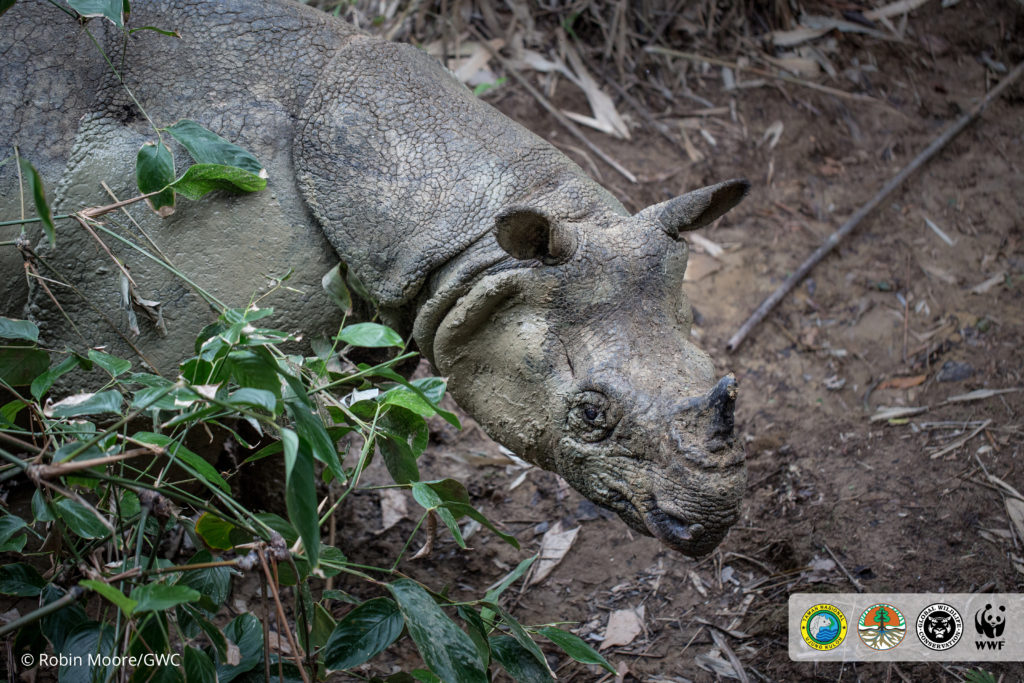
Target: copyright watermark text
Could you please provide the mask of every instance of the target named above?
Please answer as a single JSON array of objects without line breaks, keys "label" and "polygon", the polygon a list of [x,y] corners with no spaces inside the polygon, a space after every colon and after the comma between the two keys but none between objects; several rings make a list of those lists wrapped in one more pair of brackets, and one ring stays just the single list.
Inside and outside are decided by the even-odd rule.
[{"label": "copyright watermark text", "polygon": [[77,667],[81,666],[96,667],[155,667],[170,666],[177,667],[181,662],[181,653],[146,653],[139,655],[126,655],[91,653],[87,655],[51,654],[42,653],[37,656],[30,653],[26,653],[21,656],[21,663],[24,668],[31,668],[37,664],[41,667]]}]

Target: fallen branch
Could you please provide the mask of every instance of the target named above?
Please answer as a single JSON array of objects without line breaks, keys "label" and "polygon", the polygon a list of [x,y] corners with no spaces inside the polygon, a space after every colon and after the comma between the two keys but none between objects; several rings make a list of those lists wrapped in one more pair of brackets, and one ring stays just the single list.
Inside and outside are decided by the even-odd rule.
[{"label": "fallen branch", "polygon": [[896,189],[915,171],[928,161],[943,148],[990,104],[1024,73],[1024,62],[1022,62],[983,98],[981,102],[942,132],[931,144],[880,189],[868,202],[863,205],[807,259],[764,301],[729,340],[726,347],[730,350],[736,350],[750,332],[840,241],[855,229],[864,218]]}]

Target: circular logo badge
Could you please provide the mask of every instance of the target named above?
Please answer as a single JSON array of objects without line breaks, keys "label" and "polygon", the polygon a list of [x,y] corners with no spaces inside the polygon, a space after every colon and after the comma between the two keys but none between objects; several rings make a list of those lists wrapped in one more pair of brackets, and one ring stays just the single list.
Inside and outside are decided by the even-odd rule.
[{"label": "circular logo badge", "polygon": [[843,641],[847,633],[848,627],[847,621],[841,610],[831,604],[818,604],[809,608],[804,614],[801,620],[800,629],[802,638],[811,648],[821,651],[829,651],[839,646]]},{"label": "circular logo badge", "polygon": [[902,613],[890,604],[880,603],[869,607],[861,614],[858,625],[858,633],[863,643],[874,650],[887,650],[898,646],[902,641],[906,633],[906,625]]},{"label": "circular logo badge", "polygon": [[925,646],[933,650],[942,651],[950,649],[958,643],[963,633],[963,622],[961,616],[956,609],[946,603],[936,603],[927,606],[918,617],[916,628],[918,637]]}]

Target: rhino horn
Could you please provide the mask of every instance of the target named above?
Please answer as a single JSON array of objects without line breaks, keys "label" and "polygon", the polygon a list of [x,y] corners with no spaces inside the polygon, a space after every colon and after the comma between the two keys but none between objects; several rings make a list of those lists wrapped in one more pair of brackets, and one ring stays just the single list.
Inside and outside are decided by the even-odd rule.
[{"label": "rhino horn", "polygon": [[713,185],[701,188],[644,209],[640,214],[646,217],[653,218],[660,228],[673,239],[679,239],[680,233],[698,229],[708,225],[731,209],[745,197],[750,188],[750,183],[745,179],[732,179]]},{"label": "rhino horn", "polygon": [[708,402],[708,406],[711,417],[710,439],[713,443],[709,443],[709,452],[726,447],[724,441],[729,439],[733,436],[735,403],[738,389],[737,382],[733,375],[729,374],[720,381],[710,394]]},{"label": "rhino horn", "polygon": [[538,259],[547,265],[556,265],[568,261],[576,251],[577,242],[574,233],[545,213],[530,207],[514,206],[503,210],[495,219],[494,232],[498,243],[505,252],[519,260]]}]

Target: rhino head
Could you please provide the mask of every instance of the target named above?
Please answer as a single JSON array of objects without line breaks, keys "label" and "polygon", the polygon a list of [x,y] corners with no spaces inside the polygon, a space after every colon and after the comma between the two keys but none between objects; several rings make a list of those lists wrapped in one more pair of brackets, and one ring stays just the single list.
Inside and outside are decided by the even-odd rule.
[{"label": "rhino head", "polygon": [[711,360],[691,339],[692,312],[682,287],[689,249],[682,233],[705,226],[734,206],[749,190],[747,181],[732,180],[692,192],[628,216],[602,204],[571,215],[550,210],[567,202],[544,201],[507,206],[497,216],[491,233],[505,258],[490,268],[448,308],[431,342],[435,366],[450,378],[450,391],[493,437],[540,467],[557,472],[590,500],[617,513],[631,527],[686,555],[698,556],[713,550],[736,520],[746,478],[742,448],[733,439],[733,414],[737,385],[732,375],[716,380]]}]

